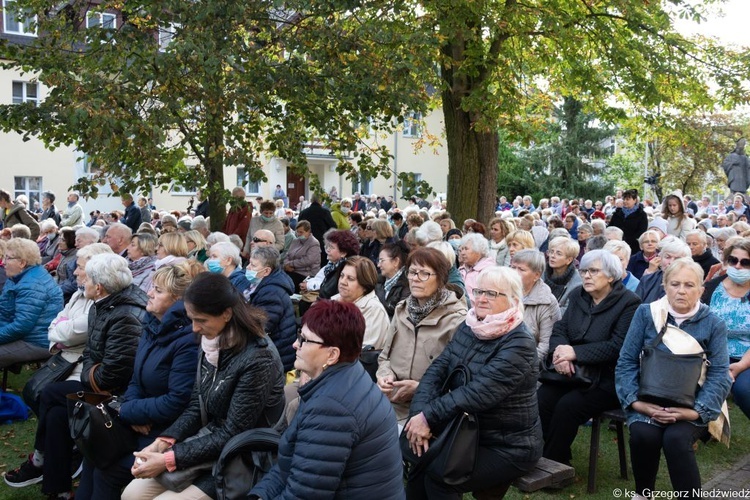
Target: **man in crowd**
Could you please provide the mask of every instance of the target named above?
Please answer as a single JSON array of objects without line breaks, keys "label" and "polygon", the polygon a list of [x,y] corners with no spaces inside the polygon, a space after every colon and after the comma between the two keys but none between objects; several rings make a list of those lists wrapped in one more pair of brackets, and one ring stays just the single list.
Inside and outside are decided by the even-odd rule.
[{"label": "man in crowd", "polygon": [[121,196],[122,203],[125,208],[125,212],[120,222],[121,222],[131,229],[132,234],[133,233],[137,232],[142,221],[142,217],[140,209],[135,203],[131,194],[126,193]]},{"label": "man in crowd", "polygon": [[83,224],[83,220],[84,214],[82,206],[79,203],[79,194],[72,192],[68,194],[67,201],[68,205],[61,217],[60,227],[74,227]]}]

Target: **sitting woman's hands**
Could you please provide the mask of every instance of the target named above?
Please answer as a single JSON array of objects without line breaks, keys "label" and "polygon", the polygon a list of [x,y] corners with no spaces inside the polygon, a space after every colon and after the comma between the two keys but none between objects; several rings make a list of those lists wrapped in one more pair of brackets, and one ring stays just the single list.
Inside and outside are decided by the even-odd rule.
[{"label": "sitting woman's hands", "polygon": [[392,384],[393,389],[389,398],[392,403],[406,403],[411,401],[420,382],[413,380],[402,380],[400,381],[394,381]]},{"label": "sitting woman's hands", "polygon": [[152,452],[158,453],[162,453],[167,450],[171,446],[168,442],[162,439],[156,439],[149,445],[140,451],[143,453]]},{"label": "sitting woman's hands", "polygon": [[136,432],[143,435],[148,435],[151,430],[152,425],[148,424],[144,424],[146,425],[131,425],[131,428]]},{"label": "sitting woman's hands", "polygon": [[379,378],[378,377],[377,384],[379,388],[385,395],[389,396],[393,392],[393,388],[394,377],[391,375],[388,376]]},{"label": "sitting woman's hands", "polygon": [[573,363],[577,358],[573,347],[569,345],[560,345],[554,350],[553,359],[555,370],[559,373],[569,377],[575,373],[575,367]]},{"label": "sitting woman's hands", "polygon": [[692,421],[699,419],[699,415],[695,410],[687,408],[669,407],[664,407],[651,403],[640,401],[636,401],[631,406],[632,409],[647,416],[657,423],[666,424],[671,424],[681,420]]},{"label": "sitting woman's hands", "polygon": [[407,438],[409,441],[411,450],[419,457],[429,449],[429,440],[432,436],[429,425],[424,414],[420,412],[408,421],[404,429],[407,433]]},{"label": "sitting woman's hands", "polygon": [[139,478],[154,478],[167,470],[165,461],[164,454],[159,452],[150,452],[144,451],[138,452],[134,452],[136,459],[131,469],[132,477]]}]

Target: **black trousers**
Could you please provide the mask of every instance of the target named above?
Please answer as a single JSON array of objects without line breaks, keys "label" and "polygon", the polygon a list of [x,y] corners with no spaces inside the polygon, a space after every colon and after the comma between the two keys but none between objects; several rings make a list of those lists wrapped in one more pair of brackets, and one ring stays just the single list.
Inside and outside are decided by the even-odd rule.
[{"label": "black trousers", "polygon": [[40,407],[37,430],[35,440],[35,449],[44,452],[44,457],[42,490],[44,494],[57,494],[72,491],[71,466],[74,443],[70,435],[67,412],[67,394],[84,390],[84,386],[79,381],[64,381],[50,384],[42,390],[40,401]]},{"label": "black trousers", "polygon": [[477,453],[476,464],[473,474],[467,482],[459,486],[451,486],[444,483],[442,477],[431,474],[429,470],[408,481],[406,488],[406,496],[408,500],[460,500],[464,492],[476,492],[491,489],[499,489],[504,487],[506,492],[515,479],[522,476],[536,466],[536,461],[527,463],[515,461],[508,458],[507,454],[502,454],[493,448],[480,447]]},{"label": "black trousers", "polygon": [[605,411],[619,408],[620,404],[615,392],[597,387],[589,390],[573,389],[563,386],[557,386],[543,383],[538,390],[539,412],[543,430],[544,442],[544,449],[543,456],[551,460],[569,465],[572,457],[571,447],[579,428],[591,418]]},{"label": "black trousers", "polygon": [[651,424],[644,422],[635,422],[629,426],[631,460],[636,487],[636,492],[644,496],[654,489],[659,466],[661,452],[663,448],[673,490],[683,492],[681,498],[700,498],[699,491],[701,487],[701,480],[696,458],[694,453],[693,446],[698,439],[705,437],[708,431],[706,426],[697,426],[687,421],[680,421],[673,424],[663,426]]}]

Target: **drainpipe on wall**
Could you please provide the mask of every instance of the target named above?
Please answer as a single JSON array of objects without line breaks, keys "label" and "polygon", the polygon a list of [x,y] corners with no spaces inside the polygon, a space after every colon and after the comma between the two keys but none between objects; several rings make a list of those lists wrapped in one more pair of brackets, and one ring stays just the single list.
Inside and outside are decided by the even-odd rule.
[{"label": "drainpipe on wall", "polygon": [[394,178],[393,187],[393,196],[394,202],[398,203],[397,189],[398,175],[398,129],[394,133],[394,145],[393,158],[394,156],[393,165],[393,180]]}]

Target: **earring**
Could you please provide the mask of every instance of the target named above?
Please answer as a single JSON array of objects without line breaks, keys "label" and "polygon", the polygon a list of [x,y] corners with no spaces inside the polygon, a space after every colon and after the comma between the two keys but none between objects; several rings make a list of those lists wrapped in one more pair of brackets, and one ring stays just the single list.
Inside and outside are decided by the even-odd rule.
[{"label": "earring", "polygon": [[323,370],[327,369],[328,365],[329,366],[326,362],[322,367]]}]

